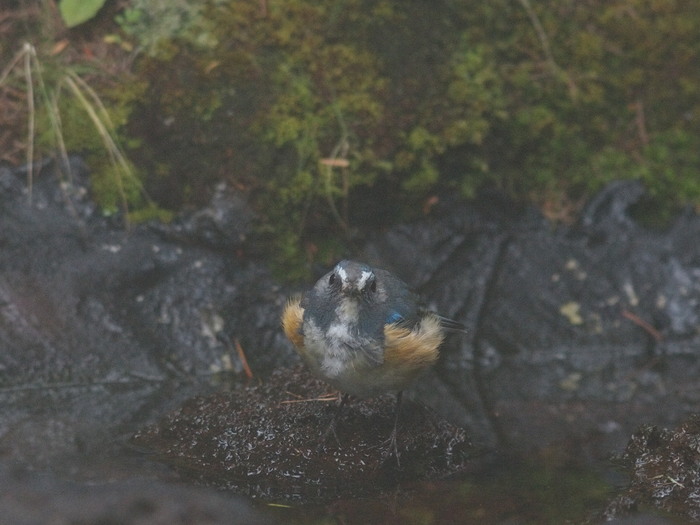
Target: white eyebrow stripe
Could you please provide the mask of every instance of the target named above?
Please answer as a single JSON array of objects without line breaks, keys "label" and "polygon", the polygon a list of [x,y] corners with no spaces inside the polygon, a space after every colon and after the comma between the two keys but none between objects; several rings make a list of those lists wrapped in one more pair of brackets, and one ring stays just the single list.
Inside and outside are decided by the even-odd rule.
[{"label": "white eyebrow stripe", "polygon": [[373,276],[373,272],[369,271],[362,271],[362,273],[358,283],[358,288],[359,290],[363,290],[366,285],[368,280]]},{"label": "white eyebrow stripe", "polygon": [[342,267],[338,266],[337,268],[337,272],[340,277],[342,282],[347,282],[348,276],[347,277],[347,272]]}]

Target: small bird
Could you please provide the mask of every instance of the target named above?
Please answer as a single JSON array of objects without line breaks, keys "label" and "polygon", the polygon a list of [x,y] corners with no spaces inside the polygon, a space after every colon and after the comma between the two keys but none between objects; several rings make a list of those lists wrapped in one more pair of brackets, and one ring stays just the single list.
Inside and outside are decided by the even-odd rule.
[{"label": "small bird", "polygon": [[366,398],[389,392],[396,392],[397,399],[393,430],[388,442],[398,464],[399,458],[396,436],[402,393],[419,375],[437,361],[440,347],[446,331],[466,331],[463,325],[422,308],[417,297],[403,281],[388,271],[350,260],[343,260],[317,281],[313,288],[300,297],[290,298],[283,312],[282,321],[283,330],[313,374],[331,385],[343,393],[340,404],[325,436],[331,431],[335,434],[336,421],[349,395]]}]

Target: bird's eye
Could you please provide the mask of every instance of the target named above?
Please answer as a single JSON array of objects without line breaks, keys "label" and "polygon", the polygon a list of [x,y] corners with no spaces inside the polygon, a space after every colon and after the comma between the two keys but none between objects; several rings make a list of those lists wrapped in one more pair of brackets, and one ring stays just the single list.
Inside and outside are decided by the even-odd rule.
[{"label": "bird's eye", "polygon": [[376,280],[372,280],[370,284],[370,291],[374,293],[375,292],[376,292],[377,287]]},{"label": "bird's eye", "polygon": [[328,281],[330,285],[333,285],[336,279],[335,273],[332,273],[329,278],[329,281]]}]

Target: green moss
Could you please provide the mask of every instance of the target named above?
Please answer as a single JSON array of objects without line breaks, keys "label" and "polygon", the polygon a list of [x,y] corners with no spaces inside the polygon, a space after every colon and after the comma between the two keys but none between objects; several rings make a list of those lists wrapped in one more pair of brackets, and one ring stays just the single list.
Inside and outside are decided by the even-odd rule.
[{"label": "green moss", "polygon": [[131,211],[129,211],[129,221],[134,224],[151,221],[155,221],[165,223],[171,222],[174,216],[173,211],[166,210],[152,203]]},{"label": "green moss", "polygon": [[357,233],[348,209],[387,209],[380,187],[399,188],[392,194],[391,213],[375,214],[395,222],[415,217],[420,203],[436,192],[457,192],[472,198],[484,187],[497,188],[519,199],[580,201],[614,178],[635,178],[644,181],[661,211],[687,201],[700,205],[697,113],[700,96],[699,43],[691,22],[700,20],[700,4],[651,3],[635,0],[577,3],[524,3],[497,0],[483,4],[384,0],[294,0],[275,2],[209,0],[192,5],[178,1],[164,9],[146,1],[134,1],[119,20],[126,31],[146,53],[139,62],[138,73],[149,86],[130,118],[130,131],[143,140],[137,159],[149,176],[144,183],[188,190],[185,199],[197,200],[206,186],[224,177],[248,192],[260,218],[259,231],[272,257],[300,264],[346,250]]}]

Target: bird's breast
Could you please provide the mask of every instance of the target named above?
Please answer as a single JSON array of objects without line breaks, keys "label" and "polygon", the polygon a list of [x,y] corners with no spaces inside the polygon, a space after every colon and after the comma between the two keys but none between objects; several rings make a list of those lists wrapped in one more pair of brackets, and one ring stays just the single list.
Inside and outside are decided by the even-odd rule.
[{"label": "bird's breast", "polygon": [[358,325],[360,317],[360,304],[358,299],[346,297],[339,302],[334,311],[334,318],[332,324],[337,324],[345,326],[351,326],[355,327]]}]

